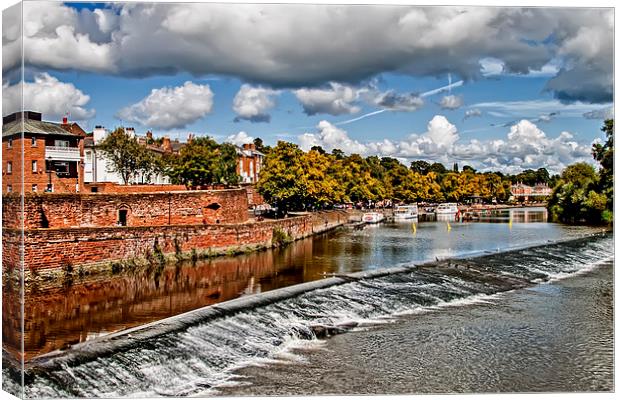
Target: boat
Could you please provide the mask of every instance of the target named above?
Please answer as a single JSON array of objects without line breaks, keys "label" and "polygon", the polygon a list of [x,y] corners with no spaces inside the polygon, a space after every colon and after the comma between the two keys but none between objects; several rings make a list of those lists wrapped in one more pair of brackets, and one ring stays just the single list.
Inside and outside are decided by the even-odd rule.
[{"label": "boat", "polygon": [[444,214],[455,215],[459,210],[458,211],[457,203],[442,203],[437,206],[435,210],[435,215]]},{"label": "boat", "polygon": [[418,208],[417,204],[411,204],[413,205],[408,205],[396,206],[394,210],[394,220],[405,220],[410,219],[417,218],[418,214]]},{"label": "boat", "polygon": [[367,212],[369,213],[364,213],[362,217],[362,221],[366,223],[378,223],[384,220],[385,218],[383,214],[382,213],[374,212]]}]

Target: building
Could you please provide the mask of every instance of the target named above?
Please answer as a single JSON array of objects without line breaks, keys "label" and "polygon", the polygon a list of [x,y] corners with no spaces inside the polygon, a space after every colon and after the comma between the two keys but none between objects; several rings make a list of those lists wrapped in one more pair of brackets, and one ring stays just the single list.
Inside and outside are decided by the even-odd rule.
[{"label": "building", "polygon": [[[91,135],[85,138],[84,143],[84,156],[85,160],[84,171],[84,182],[88,184],[99,183],[111,183],[124,184],[122,177],[118,173],[114,171],[104,153],[97,150],[97,145],[101,143],[110,132],[102,126],[96,126]],[[158,156],[162,156],[167,152],[173,152],[174,146],[170,143],[170,139],[165,136],[160,147],[153,139],[152,134],[149,130],[145,136],[137,136],[134,128],[129,127],[124,129],[128,135],[136,139],[141,144]],[[142,184],[146,183],[155,184],[169,184],[171,180],[167,176],[160,174],[153,175],[148,178],[140,174],[136,174],[129,183],[134,184]]]},{"label": "building", "polygon": [[552,189],[545,183],[537,183],[534,187],[518,182],[517,184],[511,185],[511,195],[514,200],[524,202],[534,201],[539,200],[543,200],[552,194]]},{"label": "building", "polygon": [[261,169],[265,155],[256,149],[255,143],[249,143],[237,148],[238,162],[237,172],[240,177],[240,183],[251,184],[257,183],[259,173]]},{"label": "building", "polygon": [[48,192],[71,193],[79,192],[83,187],[83,143],[85,132],[77,123],[69,123],[66,116],[61,123],[42,121],[41,113],[30,111],[12,113],[3,118],[2,143],[3,147],[2,166],[3,181],[2,186],[3,193]]}]

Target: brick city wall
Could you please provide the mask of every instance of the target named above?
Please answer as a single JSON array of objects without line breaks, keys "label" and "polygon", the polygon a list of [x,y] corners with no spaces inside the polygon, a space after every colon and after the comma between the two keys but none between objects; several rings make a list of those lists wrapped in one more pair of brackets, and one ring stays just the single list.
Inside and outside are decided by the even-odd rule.
[{"label": "brick city wall", "polygon": [[141,193],[160,192],[183,191],[188,189],[183,185],[157,184],[133,185],[125,185],[109,182],[103,182],[101,183],[95,183],[85,184],[85,192],[91,193],[93,187],[97,187],[97,193]]},{"label": "brick city wall", "polygon": [[[43,228],[95,227],[107,227],[116,226],[119,220],[119,210],[127,210],[127,226],[146,226],[196,224],[240,223],[247,220],[248,199],[245,188],[228,190],[119,194],[94,193],[68,194],[47,193],[43,194],[29,194],[24,197],[24,210],[25,220],[24,225],[26,229]],[[19,222],[16,216],[19,214],[19,196],[3,196],[3,222],[5,227],[19,227]]]},{"label": "brick city wall", "polygon": [[280,229],[292,239],[297,239],[332,228],[346,222],[346,215],[340,211],[316,215],[306,215],[280,220],[273,220],[240,224],[156,226],[144,227],[69,228],[57,229],[34,229],[25,231],[25,268],[32,271],[42,269],[63,268],[70,264],[74,267],[116,260],[126,260],[138,258],[147,258],[152,254],[157,244],[164,254],[173,254],[179,250],[185,254],[194,251],[217,250],[255,246],[271,246],[274,229]]}]

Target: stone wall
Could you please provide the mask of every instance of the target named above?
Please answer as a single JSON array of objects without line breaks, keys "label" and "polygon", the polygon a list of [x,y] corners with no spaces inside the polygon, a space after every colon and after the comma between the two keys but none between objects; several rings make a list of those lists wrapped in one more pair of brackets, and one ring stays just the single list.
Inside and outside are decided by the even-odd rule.
[{"label": "stone wall", "polygon": [[[119,210],[126,210],[127,226],[191,225],[200,224],[241,223],[247,220],[248,199],[245,189],[233,189],[229,190],[195,191],[114,194],[100,193],[65,194],[50,193],[42,194],[29,194],[24,197],[25,229],[46,228],[94,227],[110,227],[117,226],[119,221]],[[3,196],[3,226],[14,228],[19,227],[19,196]]]},{"label": "stone wall", "polygon": [[[46,269],[64,270],[69,265],[74,269],[79,266],[85,266],[133,259],[150,260],[159,252],[170,255],[212,252],[216,253],[233,250],[252,250],[266,246],[271,246],[274,232],[280,231],[286,234],[286,239],[294,240],[327,230],[346,222],[347,217],[341,212],[328,212],[319,214],[309,214],[281,220],[270,220],[240,224],[175,225],[167,226],[126,227],[39,229],[25,230],[24,269],[31,272]],[[10,234],[12,230],[4,230],[3,235]]]},{"label": "stone wall", "polygon": [[111,182],[102,182],[98,183],[91,183],[85,184],[85,192],[90,193],[142,193],[163,192],[184,191],[188,189],[183,185],[161,184],[128,185],[124,185]]}]

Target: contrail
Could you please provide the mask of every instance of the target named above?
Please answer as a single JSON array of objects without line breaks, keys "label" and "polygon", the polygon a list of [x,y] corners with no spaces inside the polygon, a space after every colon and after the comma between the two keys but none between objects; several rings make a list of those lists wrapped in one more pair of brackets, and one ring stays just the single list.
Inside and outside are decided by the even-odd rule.
[{"label": "contrail", "polygon": [[[456,87],[462,86],[465,81],[461,80],[454,83],[449,83],[448,85],[429,91],[423,93],[418,96],[420,97],[427,97],[450,89]],[[382,113],[386,111],[393,111],[389,109],[379,109],[381,110],[374,111],[352,119],[336,123],[333,125],[343,125],[358,121],[365,118]]]},{"label": "contrail", "polygon": [[462,86],[464,82],[465,81],[461,80],[454,83],[450,83],[450,84],[443,87],[426,92],[421,94],[419,97],[426,97],[439,93],[443,91],[449,90],[452,88]]},{"label": "contrail", "polygon": [[382,113],[386,111],[391,111],[388,109],[379,109],[381,110],[374,111],[352,119],[336,123],[333,125],[342,125],[354,122],[370,116]]}]

